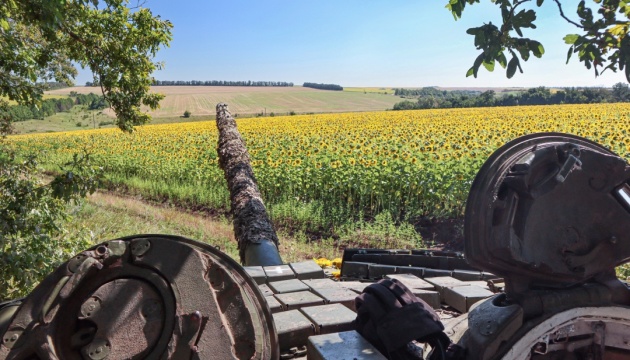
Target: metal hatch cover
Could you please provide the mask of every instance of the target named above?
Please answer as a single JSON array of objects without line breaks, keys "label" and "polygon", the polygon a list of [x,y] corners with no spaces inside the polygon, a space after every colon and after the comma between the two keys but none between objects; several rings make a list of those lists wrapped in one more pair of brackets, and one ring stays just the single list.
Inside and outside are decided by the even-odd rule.
[{"label": "metal hatch cover", "polygon": [[479,171],[472,185],[466,205],[464,230],[466,258],[471,265],[505,277],[513,291],[520,292],[532,288],[561,288],[586,282],[598,274],[613,271],[614,267],[627,261],[630,257],[630,168],[624,159],[598,144],[577,136],[558,133],[540,133],[520,137],[506,144],[493,153]]},{"label": "metal hatch cover", "polygon": [[274,359],[279,356],[277,338],[270,310],[256,284],[235,261],[211,246],[181,237],[164,235],[136,235],[102,243],[75,256],[43,280],[25,300],[12,318],[6,332],[0,335],[0,359],[85,359],[89,360],[142,359]]}]

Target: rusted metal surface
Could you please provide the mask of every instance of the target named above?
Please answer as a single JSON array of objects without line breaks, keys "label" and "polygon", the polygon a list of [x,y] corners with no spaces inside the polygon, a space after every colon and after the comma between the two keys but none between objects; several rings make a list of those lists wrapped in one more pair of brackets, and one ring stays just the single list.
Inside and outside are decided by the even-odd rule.
[{"label": "rusted metal surface", "polygon": [[598,274],[607,272],[630,258],[630,213],[625,205],[630,205],[620,194],[630,179],[630,168],[625,160],[607,149],[586,139],[566,134],[549,133],[524,136],[503,146],[489,158],[479,172],[472,186],[467,203],[465,220],[466,256],[470,264],[506,277],[506,292],[516,294],[534,287],[567,287],[587,281]]},{"label": "rusted metal surface", "polygon": [[125,359],[132,358],[153,359],[212,358],[231,359],[272,359],[278,357],[277,338],[270,313],[257,286],[238,264],[212,247],[183,238],[158,235],[141,235],[101,244],[76,256],[45,279],[26,299],[11,321],[0,345],[0,359],[48,358],[53,359]]},{"label": "rusted metal surface", "polygon": [[[472,186],[467,203],[465,219],[466,257],[473,266],[489,271],[504,279],[495,279],[484,271],[481,276],[493,291],[506,290],[503,294],[482,302],[450,327],[450,335],[468,350],[467,360],[568,359],[601,359],[630,358],[630,292],[627,286],[616,278],[614,267],[630,259],[630,199],[626,193],[630,179],[630,168],[625,160],[599,145],[573,135],[548,133],[524,136],[503,146],[490,157],[480,170]],[[460,288],[452,288],[446,291],[450,295]]]},{"label": "rusted metal surface", "polygon": [[250,158],[244,142],[238,130],[234,119],[229,112],[227,104],[220,103],[216,107],[216,123],[219,133],[218,149],[219,165],[224,171],[230,193],[231,210],[233,218],[235,236],[239,244],[241,263],[246,266],[264,265],[278,265],[283,263],[278,251],[278,238],[269,218],[250,163]]}]

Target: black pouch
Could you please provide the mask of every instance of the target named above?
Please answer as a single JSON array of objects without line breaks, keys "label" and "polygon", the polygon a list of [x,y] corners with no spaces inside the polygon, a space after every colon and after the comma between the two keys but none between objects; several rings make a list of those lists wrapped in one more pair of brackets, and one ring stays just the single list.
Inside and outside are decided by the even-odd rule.
[{"label": "black pouch", "polygon": [[403,360],[422,359],[421,355],[413,349],[411,342],[415,340],[424,343],[429,343],[433,349],[429,359],[447,359],[452,360],[463,359],[463,349],[452,343],[444,332],[444,327],[435,311],[427,303],[413,295],[409,289],[396,279],[384,279],[365,288],[362,294],[355,299],[355,304],[357,311],[357,317],[354,322],[356,330],[382,353],[390,359]]}]

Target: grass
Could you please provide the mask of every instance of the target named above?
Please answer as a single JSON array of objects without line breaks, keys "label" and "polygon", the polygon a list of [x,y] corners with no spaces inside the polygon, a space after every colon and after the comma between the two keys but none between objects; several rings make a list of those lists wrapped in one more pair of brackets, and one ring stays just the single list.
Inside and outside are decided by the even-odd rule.
[{"label": "grass", "polygon": [[[35,133],[50,132],[71,131],[98,128],[113,127],[113,124],[103,126],[99,126],[99,123],[106,122],[112,123],[114,119],[107,115],[101,113],[97,110],[87,110],[85,106],[74,106],[70,111],[57,113],[42,120],[36,119],[13,123],[15,130],[18,134]],[[79,122],[82,126],[77,126]]]},{"label": "grass", "polygon": [[[73,209],[73,220],[68,224],[69,236],[89,236],[95,244],[120,237],[143,233],[180,235],[216,246],[228,255],[238,261],[238,251],[231,224],[225,217],[192,212],[179,208],[149,202],[137,197],[124,196],[106,192],[97,192],[87,198],[85,202]],[[345,247],[369,247],[414,248],[421,247],[422,243],[417,235],[413,235],[413,228],[395,226],[389,215],[382,215],[372,223],[365,223],[339,237],[314,240],[312,237],[300,231],[290,233],[282,229],[278,230],[280,245],[280,254],[285,262],[292,262],[321,257],[332,259],[341,256]]]},{"label": "grass", "polygon": [[377,87],[344,87],[343,91],[348,92],[370,93],[393,95],[395,92],[393,88]]},{"label": "grass", "polygon": [[[298,87],[223,87],[201,86],[162,86],[152,88],[152,91],[161,93],[166,95],[165,99],[160,102],[160,109],[148,112],[155,118],[167,117],[174,118],[181,116],[185,110],[189,110],[193,116],[213,116],[216,112],[216,104],[222,102],[228,103],[233,114],[240,116],[249,116],[260,113],[267,114],[286,114],[293,112],[298,114],[316,112],[341,112],[370,111],[391,109],[400,99],[393,96],[371,91],[365,95],[362,91],[329,91]],[[98,92],[98,88],[86,87],[73,87],[47,92],[52,95],[66,95],[73,91],[80,93]]]},{"label": "grass", "polygon": [[198,240],[219,247],[230,256],[236,257],[238,253],[231,227],[225,219],[209,219],[201,215],[184,212],[173,208],[154,205],[135,198],[116,195],[108,193],[98,192],[87,198],[85,203],[75,209],[74,218],[68,226],[71,233],[78,233],[88,231],[94,242],[97,243],[128,235],[156,233],[178,235]]}]

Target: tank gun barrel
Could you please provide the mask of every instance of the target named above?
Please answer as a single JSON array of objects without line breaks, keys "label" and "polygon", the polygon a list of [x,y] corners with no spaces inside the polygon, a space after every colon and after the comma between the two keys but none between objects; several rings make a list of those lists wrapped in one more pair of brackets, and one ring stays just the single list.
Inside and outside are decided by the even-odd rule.
[{"label": "tank gun barrel", "polygon": [[233,217],[234,231],[238,244],[241,263],[245,266],[263,266],[278,265],[283,263],[278,250],[278,239],[261,196],[250,162],[250,158],[244,142],[237,128],[236,123],[228,109],[228,105],[220,102],[216,107],[216,123],[219,133],[217,153],[219,158],[219,164],[224,173],[230,194],[231,212]]}]

